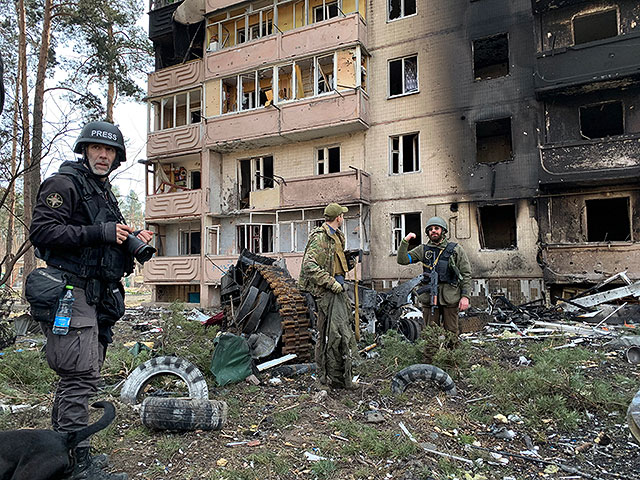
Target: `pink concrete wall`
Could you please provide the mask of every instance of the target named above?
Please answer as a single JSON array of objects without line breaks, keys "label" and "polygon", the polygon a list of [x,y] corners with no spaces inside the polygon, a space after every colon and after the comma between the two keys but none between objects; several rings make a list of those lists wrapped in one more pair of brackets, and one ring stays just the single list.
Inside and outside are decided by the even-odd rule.
[{"label": "pink concrete wall", "polygon": [[199,216],[202,211],[202,190],[193,190],[191,191],[159,194],[146,197],[145,212],[145,216],[146,220],[162,218],[172,218],[188,216]]},{"label": "pink concrete wall", "polygon": [[201,148],[201,123],[187,126],[153,132],[148,135],[147,152],[147,156],[150,157],[161,155],[180,153],[184,153]]},{"label": "pink concrete wall", "polygon": [[366,25],[359,14],[355,13],[343,17],[339,17],[249,42],[234,47],[206,53],[206,61],[205,80],[232,75],[296,57],[307,56],[336,49],[344,45],[353,45],[360,43],[366,47]]},{"label": "pink concrete wall", "polygon": [[188,282],[199,282],[200,274],[200,265],[202,260],[200,256],[181,256],[179,257],[155,257],[148,261],[144,265],[144,279],[145,283],[172,283],[179,282],[183,283]]},{"label": "pink concrete wall", "polygon": [[281,185],[281,199],[280,208],[295,207],[305,207],[323,205],[331,202],[346,203],[365,201],[369,201],[370,189],[370,176],[363,172],[347,171],[339,173],[288,179],[286,185]]},{"label": "pink concrete wall", "polygon": [[167,93],[179,89],[183,90],[188,88],[197,86],[202,83],[204,66],[202,61],[198,60],[194,60],[181,65],[174,66],[157,71],[148,75],[148,96],[155,96]]}]

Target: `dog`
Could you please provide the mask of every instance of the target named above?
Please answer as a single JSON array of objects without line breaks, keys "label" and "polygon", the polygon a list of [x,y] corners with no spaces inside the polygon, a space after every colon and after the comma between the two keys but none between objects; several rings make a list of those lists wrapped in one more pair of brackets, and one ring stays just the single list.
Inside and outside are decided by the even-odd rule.
[{"label": "dog", "polygon": [[48,430],[26,429],[0,432],[0,480],[58,480],[63,478],[71,472],[75,465],[74,449],[82,441],[111,424],[115,417],[115,408],[112,403],[105,401],[93,403],[91,407],[104,409],[104,414],[97,422],[79,430],[71,432],[59,432]]}]

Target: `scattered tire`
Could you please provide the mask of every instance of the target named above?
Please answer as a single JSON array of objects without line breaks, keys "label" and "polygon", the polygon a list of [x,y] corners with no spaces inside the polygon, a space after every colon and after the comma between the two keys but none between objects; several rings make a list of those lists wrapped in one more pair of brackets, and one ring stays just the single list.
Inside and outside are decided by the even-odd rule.
[{"label": "scattered tire", "polygon": [[205,430],[218,430],[222,429],[227,419],[228,407],[226,402],[206,399],[147,397],[142,404],[140,415],[143,425],[151,429],[158,430],[182,431]]},{"label": "scattered tire", "polygon": [[415,342],[419,338],[422,329],[420,324],[412,318],[401,318],[398,323],[398,329],[401,334],[405,336],[405,338],[411,342]]},{"label": "scattered tire", "polygon": [[391,387],[394,394],[403,393],[410,384],[418,380],[430,381],[434,381],[438,386],[442,390],[449,396],[455,396],[457,392],[455,384],[451,378],[446,372],[435,366],[427,364],[414,364],[398,372],[393,378]]},{"label": "scattered tire", "polygon": [[139,403],[141,394],[145,388],[155,377],[169,375],[177,376],[184,381],[188,388],[190,397],[200,399],[208,399],[208,387],[205,379],[201,371],[193,364],[187,360],[172,356],[160,356],[149,360],[135,368],[124,383],[121,392],[121,400],[125,403],[134,404]]},{"label": "scattered tire", "polygon": [[636,440],[636,442],[640,444],[640,389],[635,395],[630,404],[628,408],[627,415],[627,421],[631,432]]},{"label": "scattered tire", "polygon": [[272,294],[269,292],[260,292],[257,300],[253,309],[246,317],[246,319],[240,319],[244,322],[243,333],[250,334],[255,332],[259,325],[263,315],[271,300]]}]

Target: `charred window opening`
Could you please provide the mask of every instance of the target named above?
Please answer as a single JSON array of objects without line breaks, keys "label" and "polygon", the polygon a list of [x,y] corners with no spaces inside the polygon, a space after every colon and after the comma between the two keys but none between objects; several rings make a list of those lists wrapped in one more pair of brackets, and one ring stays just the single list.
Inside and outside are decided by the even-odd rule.
[{"label": "charred window opening", "polygon": [[180,255],[199,255],[201,251],[201,231],[190,231],[180,231]]},{"label": "charred window opening", "polygon": [[390,137],[390,165],[391,173],[395,174],[415,172],[419,171],[420,167],[419,156],[419,135],[416,133]]},{"label": "charred window opening", "polygon": [[416,14],[416,0],[388,0],[388,16],[389,20],[393,20],[405,17]]},{"label": "charred window opening", "polygon": [[409,250],[416,247],[421,244],[422,240],[421,213],[404,213],[391,216],[392,224],[392,249],[393,253],[397,253],[401,240],[409,233],[415,233],[416,237],[409,242]]},{"label": "charred window opening", "polygon": [[587,106],[583,106],[579,108],[580,127],[582,136],[587,139],[600,138],[604,138],[610,136],[620,135],[624,133],[623,107],[622,102],[616,101]]},{"label": "charred window opening", "polygon": [[513,154],[512,148],[511,125],[511,118],[505,118],[479,122],[476,123],[476,159],[478,163],[492,163],[506,161],[511,159]]},{"label": "charred window opening", "polygon": [[[154,38],[155,64],[155,69],[158,70],[196,59],[201,59],[203,54],[205,35],[205,26],[204,21],[199,23],[190,25],[184,25],[177,22],[172,22],[171,31],[171,35],[164,35],[158,38]],[[149,33],[153,37],[153,32]]]},{"label": "charred window opening", "polygon": [[417,55],[389,61],[389,95],[394,96],[417,92],[418,87]]},{"label": "charred window opening", "polygon": [[492,249],[497,250],[517,248],[517,239],[516,212],[515,205],[500,205],[498,206],[484,206],[479,208],[480,245],[482,249]]},{"label": "charred window opening", "polygon": [[317,150],[317,174],[335,173],[340,172],[340,146],[334,147],[325,147]]},{"label": "charred window opening", "polygon": [[629,197],[586,200],[587,238],[587,242],[627,241],[631,240],[630,218],[629,211]]},{"label": "charred window opening", "polygon": [[274,226],[269,224],[247,224],[237,226],[237,240],[238,252],[241,252],[244,248],[254,253],[270,253],[274,251]]},{"label": "charred window opening", "polygon": [[476,81],[483,80],[505,76],[509,74],[509,59],[508,36],[505,32],[504,34],[476,40],[473,43],[474,73],[474,78]]},{"label": "charred window opening", "polygon": [[614,9],[577,16],[573,18],[574,45],[576,45],[613,37],[618,36],[618,28],[617,11]]}]

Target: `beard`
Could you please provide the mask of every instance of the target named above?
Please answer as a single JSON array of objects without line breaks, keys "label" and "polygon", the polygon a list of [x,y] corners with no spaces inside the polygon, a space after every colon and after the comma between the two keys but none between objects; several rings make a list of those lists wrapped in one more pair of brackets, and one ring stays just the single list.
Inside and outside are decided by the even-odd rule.
[{"label": "beard", "polygon": [[429,237],[432,242],[437,244],[438,243],[442,240],[442,234],[437,234],[433,233],[435,234],[430,234]]}]

